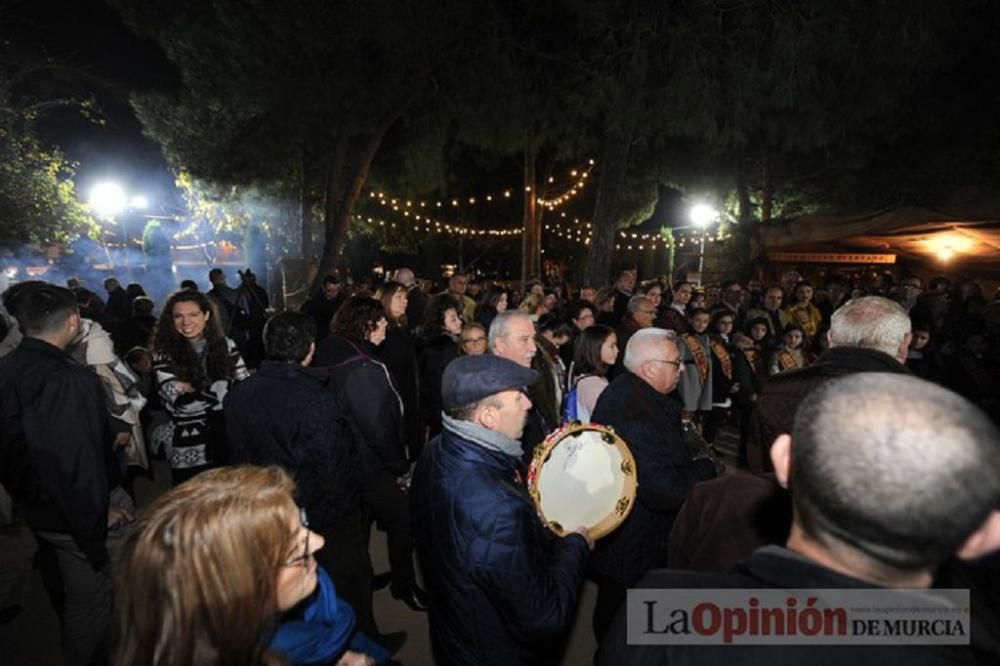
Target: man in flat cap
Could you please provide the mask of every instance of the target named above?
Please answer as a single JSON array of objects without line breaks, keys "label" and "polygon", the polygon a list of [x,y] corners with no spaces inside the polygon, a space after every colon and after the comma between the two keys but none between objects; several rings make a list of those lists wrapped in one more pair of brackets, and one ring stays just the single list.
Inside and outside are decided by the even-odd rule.
[{"label": "man in flat cap", "polygon": [[537,380],[537,372],[499,356],[461,356],[448,365],[442,377],[443,432],[428,444],[415,469],[411,490],[417,551],[431,598],[429,620],[434,657],[439,666],[463,665],[556,664],[575,614],[592,540],[584,527],[560,539],[542,525],[518,471],[522,452],[519,440],[531,402],[523,391]]}]

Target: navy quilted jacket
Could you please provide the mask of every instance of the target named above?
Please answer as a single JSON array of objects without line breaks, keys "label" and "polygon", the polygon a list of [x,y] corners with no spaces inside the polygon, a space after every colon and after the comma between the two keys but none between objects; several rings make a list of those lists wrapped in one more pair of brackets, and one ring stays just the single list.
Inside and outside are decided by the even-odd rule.
[{"label": "navy quilted jacket", "polygon": [[578,534],[559,539],[543,526],[517,474],[519,460],[466,441],[447,429],[427,446],[416,466],[411,491],[417,551],[431,598],[429,617],[432,642],[437,666],[464,665],[477,666],[557,663],[566,634],[573,621],[589,552],[585,540]]}]

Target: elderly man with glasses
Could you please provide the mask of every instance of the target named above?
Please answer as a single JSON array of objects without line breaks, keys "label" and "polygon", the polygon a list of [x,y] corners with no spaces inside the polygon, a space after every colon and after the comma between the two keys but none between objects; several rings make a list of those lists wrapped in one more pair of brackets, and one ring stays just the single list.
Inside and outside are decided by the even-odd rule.
[{"label": "elderly man with glasses", "polygon": [[592,422],[610,426],[625,440],[634,455],[639,483],[634,508],[620,528],[599,543],[591,560],[599,588],[594,617],[595,634],[600,641],[626,596],[626,591],[650,569],[666,565],[667,539],[675,516],[695,483],[713,478],[716,474],[715,464],[708,458],[693,460],[683,442],[680,403],[668,395],[676,388],[684,369],[674,332],[656,328],[644,328],[631,336],[624,353],[624,371],[602,392],[591,417]]}]

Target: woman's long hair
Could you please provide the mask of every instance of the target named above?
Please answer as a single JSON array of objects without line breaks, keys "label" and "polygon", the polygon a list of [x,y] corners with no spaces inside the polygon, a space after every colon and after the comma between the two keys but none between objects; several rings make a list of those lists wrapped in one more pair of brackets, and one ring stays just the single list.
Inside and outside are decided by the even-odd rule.
[{"label": "woman's long hair", "polygon": [[260,664],[283,663],[279,655],[267,652],[267,644],[278,613],[277,582],[281,568],[294,549],[299,534],[290,527],[299,513],[293,500],[294,482],[278,467],[241,466],[209,470],[167,492],[147,509],[124,546],[116,577],[114,663],[118,665],[183,666],[194,664]]},{"label": "woman's long hair", "polygon": [[406,292],[407,288],[401,283],[393,281],[389,281],[379,287],[375,295],[375,299],[380,301],[383,307],[386,319],[391,326],[396,326],[405,327],[407,323],[405,313],[397,319],[392,316],[391,309],[391,303],[396,294],[400,291]]},{"label": "woman's long hair", "polygon": [[[593,325],[579,332],[574,352],[573,369],[575,378],[585,375],[596,375],[602,377],[606,377],[610,369],[608,365],[601,359],[601,349],[608,338],[615,333],[610,327],[599,325]],[[618,354],[623,354],[624,350],[620,349]]]},{"label": "woman's long hair", "polygon": [[[154,329],[151,352],[155,355],[163,355],[169,359],[174,373],[178,380],[190,383],[197,388],[203,388],[205,384],[222,379],[233,379],[235,368],[222,327],[221,320],[217,309],[209,298],[201,292],[179,291],[171,295],[164,306]],[[196,304],[202,312],[211,314],[204,330],[207,357],[206,362],[207,377],[205,377],[199,360],[189,340],[177,331],[173,319],[173,310],[176,303],[191,302]]]},{"label": "woman's long hair", "polygon": [[487,289],[475,310],[474,319],[485,325],[493,319],[498,313],[496,306],[501,297],[507,292],[502,286],[494,284]]}]

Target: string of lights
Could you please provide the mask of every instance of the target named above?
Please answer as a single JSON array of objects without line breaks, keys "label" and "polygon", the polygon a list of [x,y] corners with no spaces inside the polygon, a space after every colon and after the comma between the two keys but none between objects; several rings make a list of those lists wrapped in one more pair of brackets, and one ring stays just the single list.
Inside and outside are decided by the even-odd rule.
[{"label": "string of lights", "polygon": [[[436,200],[415,200],[393,195],[380,191],[369,191],[369,199],[375,199],[384,206],[390,207],[397,211],[424,209],[442,209],[504,201],[513,199],[514,188],[472,196],[444,198]],[[549,198],[536,198],[538,203],[551,211],[579,194],[595,165],[595,160],[589,159],[585,167],[573,168],[569,173],[572,182],[560,195]],[[549,183],[555,183],[555,178],[550,176]],[[525,187],[525,192],[531,192],[531,187]]]}]

